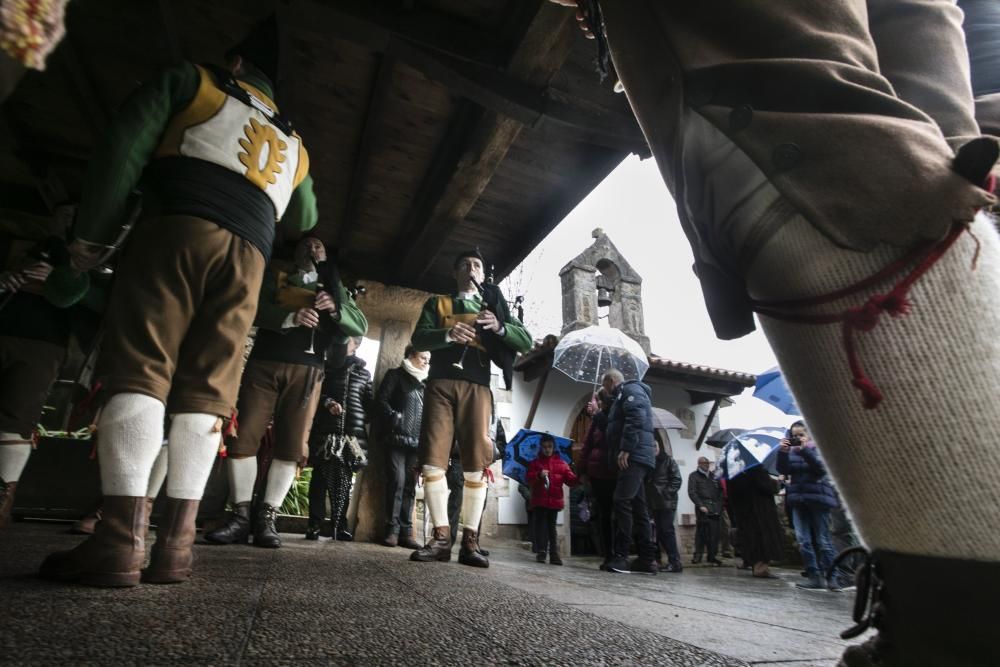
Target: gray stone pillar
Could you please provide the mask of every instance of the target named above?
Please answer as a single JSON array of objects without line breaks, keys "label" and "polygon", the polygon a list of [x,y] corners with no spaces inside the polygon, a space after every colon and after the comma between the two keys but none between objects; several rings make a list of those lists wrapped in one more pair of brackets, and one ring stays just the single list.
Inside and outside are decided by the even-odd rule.
[{"label": "gray stone pillar", "polygon": [[[387,370],[396,366],[401,362],[404,350],[424,303],[430,294],[416,290],[383,284],[373,281],[363,281],[367,291],[357,301],[368,320],[369,326],[367,337],[380,340],[380,348],[376,367],[371,370],[376,389]],[[351,505],[348,511],[348,524],[354,526],[356,540],[381,540],[384,521],[385,465],[380,443],[377,438],[377,430],[369,428],[369,466],[357,477]]]},{"label": "gray stone pillar", "polygon": [[572,331],[596,325],[598,321],[596,270],[593,266],[574,262],[570,262],[559,272],[562,285],[563,315],[563,322],[562,335]]}]

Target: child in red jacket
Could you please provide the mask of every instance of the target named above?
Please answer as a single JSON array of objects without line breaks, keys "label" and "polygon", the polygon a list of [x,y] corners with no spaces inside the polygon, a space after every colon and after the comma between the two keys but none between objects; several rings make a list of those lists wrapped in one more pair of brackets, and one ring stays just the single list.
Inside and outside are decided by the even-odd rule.
[{"label": "child in red jacket", "polygon": [[534,543],[537,554],[536,558],[539,563],[545,563],[546,550],[550,555],[550,564],[557,565],[563,564],[559,554],[556,530],[556,516],[564,508],[563,485],[574,486],[578,484],[578,478],[567,463],[555,451],[555,441],[551,435],[546,434],[541,437],[539,456],[529,464],[527,472],[527,481],[531,491],[531,505],[534,515],[535,538]]}]

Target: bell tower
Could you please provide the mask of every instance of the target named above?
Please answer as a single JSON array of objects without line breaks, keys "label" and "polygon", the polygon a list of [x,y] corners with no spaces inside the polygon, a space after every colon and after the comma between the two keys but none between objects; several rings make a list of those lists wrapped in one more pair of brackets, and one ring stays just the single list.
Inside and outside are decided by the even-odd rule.
[{"label": "bell tower", "polygon": [[639,343],[646,353],[650,353],[649,338],[645,335],[641,289],[642,279],[628,263],[602,229],[598,228],[592,232],[594,243],[562,268],[559,273],[562,285],[563,305],[563,321],[562,334],[598,324],[601,310],[607,308],[609,325],[621,330]]}]

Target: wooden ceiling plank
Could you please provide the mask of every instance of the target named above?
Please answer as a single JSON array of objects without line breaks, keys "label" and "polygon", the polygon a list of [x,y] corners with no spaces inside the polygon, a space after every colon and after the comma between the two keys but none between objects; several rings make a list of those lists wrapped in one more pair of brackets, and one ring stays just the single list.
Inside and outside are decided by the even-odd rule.
[{"label": "wooden ceiling plank", "polygon": [[360,139],[353,163],[354,164],[344,210],[338,223],[339,231],[335,247],[339,250],[348,248],[354,232],[358,227],[356,219],[362,194],[367,183],[374,143],[377,137],[384,108],[392,83],[392,77],[395,66],[395,59],[390,53],[381,56],[372,85]]},{"label": "wooden ceiling plank", "polygon": [[497,34],[480,29],[441,13],[417,9],[403,12],[382,9],[372,3],[347,0],[289,0],[297,9],[288,13],[296,29],[319,34],[325,39],[335,38],[359,44],[379,53],[384,52],[393,37],[401,38],[430,49],[466,60],[497,66],[505,64],[506,50]]},{"label": "wooden ceiling plank", "polygon": [[[401,277],[415,283],[424,277],[434,264],[452,230],[460,224],[487,186],[512,145],[517,139],[524,125],[514,118],[490,110],[471,132],[463,153],[452,171],[452,177],[430,214],[407,241],[404,252],[396,263]],[[544,87],[567,59],[577,39],[575,21],[571,13],[561,11],[553,5],[543,4],[539,8],[527,31],[511,58],[507,74],[525,82],[528,86]],[[496,249],[482,249],[489,253]]]}]

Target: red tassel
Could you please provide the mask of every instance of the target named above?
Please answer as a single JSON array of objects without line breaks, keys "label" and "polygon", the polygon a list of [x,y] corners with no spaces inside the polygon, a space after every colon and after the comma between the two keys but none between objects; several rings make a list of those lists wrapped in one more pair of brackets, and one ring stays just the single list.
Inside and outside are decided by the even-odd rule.
[{"label": "red tassel", "polygon": [[863,407],[866,409],[874,409],[882,402],[883,395],[870,379],[862,375],[853,379],[851,384],[861,391],[863,399]]},{"label": "red tassel", "polygon": [[495,479],[494,475],[492,471],[489,467],[484,468],[482,477],[487,480],[489,484],[495,484]]}]

